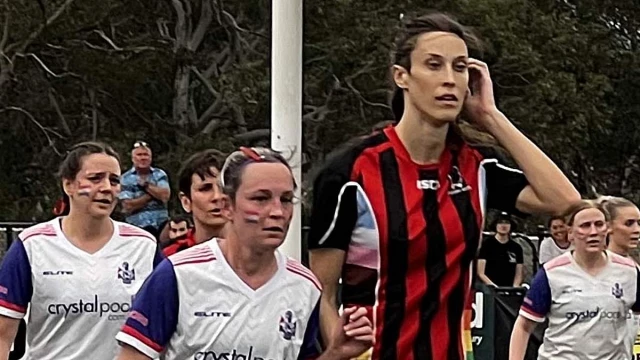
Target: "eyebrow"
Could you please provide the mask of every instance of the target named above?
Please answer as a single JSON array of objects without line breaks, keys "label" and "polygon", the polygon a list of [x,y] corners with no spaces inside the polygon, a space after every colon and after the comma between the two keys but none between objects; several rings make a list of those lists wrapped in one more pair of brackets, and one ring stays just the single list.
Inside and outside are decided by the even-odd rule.
[{"label": "eyebrow", "polygon": [[[427,55],[440,59],[445,58],[441,55],[436,53],[427,53]],[[457,60],[466,59],[469,57],[466,55],[460,55],[454,58],[454,60]]]}]

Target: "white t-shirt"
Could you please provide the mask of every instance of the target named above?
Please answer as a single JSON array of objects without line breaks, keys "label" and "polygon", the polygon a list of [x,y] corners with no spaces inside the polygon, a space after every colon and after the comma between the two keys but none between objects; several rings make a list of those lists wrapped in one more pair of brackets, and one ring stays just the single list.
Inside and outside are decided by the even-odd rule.
[{"label": "white t-shirt", "polygon": [[148,232],[124,223],[114,222],[114,234],[102,249],[93,254],[82,251],[71,243],[61,231],[60,224],[61,218],[30,227],[19,234],[19,239],[13,242],[0,267],[0,315],[21,320],[29,306],[27,337],[28,351],[24,359],[51,360],[69,359],[114,360],[119,348],[113,338],[121,327],[131,306],[133,297],[143,282],[151,273],[155,264],[161,260],[156,241]]},{"label": "white t-shirt", "polygon": [[227,262],[219,247],[217,238],[171,256],[159,265],[137,295],[132,311],[117,339],[152,358],[213,360],[217,359],[294,360],[317,354],[315,344],[319,327],[318,305],[321,292],[319,282],[311,272],[299,263],[276,251],[278,270],[266,284],[255,291],[242,281]]},{"label": "white t-shirt", "polygon": [[567,248],[563,248],[559,247],[553,238],[544,238],[540,245],[539,254],[539,263],[544,264],[553,259],[573,249],[571,243]]},{"label": "white t-shirt", "polygon": [[638,284],[638,270],[632,260],[607,252],[608,265],[595,276],[590,275],[577,265],[570,251],[548,262],[536,275],[522,305],[520,315],[533,321],[543,322],[546,316],[549,320],[549,325],[545,332],[543,343],[539,350],[538,360],[572,360],[576,359],[593,360],[631,360],[631,350],[628,346],[630,310],[640,311]]}]

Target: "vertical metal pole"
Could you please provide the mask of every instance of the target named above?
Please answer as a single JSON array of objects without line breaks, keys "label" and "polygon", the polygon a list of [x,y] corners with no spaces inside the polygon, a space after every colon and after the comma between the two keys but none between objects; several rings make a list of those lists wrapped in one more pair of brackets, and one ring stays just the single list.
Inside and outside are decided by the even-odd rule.
[{"label": "vertical metal pole", "polygon": [[[299,187],[296,195],[300,196],[302,153],[302,71],[303,19],[303,0],[272,0],[271,93],[271,145],[273,149],[281,151],[290,161],[296,181]],[[301,206],[297,204],[294,211],[294,216],[287,237],[280,250],[289,256],[300,261],[301,255]]]}]

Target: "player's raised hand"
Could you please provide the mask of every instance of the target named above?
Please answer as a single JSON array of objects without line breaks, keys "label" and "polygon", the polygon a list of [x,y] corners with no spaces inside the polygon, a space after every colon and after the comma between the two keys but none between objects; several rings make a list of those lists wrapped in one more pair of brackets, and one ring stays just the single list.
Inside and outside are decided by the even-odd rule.
[{"label": "player's raised hand", "polygon": [[335,354],[338,359],[350,359],[358,356],[370,348],[374,343],[374,336],[372,324],[367,315],[367,309],[362,307],[351,307],[345,309],[339,322],[333,332],[330,342],[330,349],[328,349],[331,354]]}]

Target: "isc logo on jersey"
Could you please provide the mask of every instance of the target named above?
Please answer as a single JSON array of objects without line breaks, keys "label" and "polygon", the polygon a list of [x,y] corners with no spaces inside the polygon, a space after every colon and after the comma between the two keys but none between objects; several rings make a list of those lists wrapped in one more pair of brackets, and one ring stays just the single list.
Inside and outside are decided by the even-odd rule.
[{"label": "isc logo on jersey", "polygon": [[235,349],[234,349],[229,352],[217,353],[213,351],[207,351],[197,352],[194,357],[194,360],[276,360],[274,359],[261,357],[253,354],[253,348],[251,345],[247,353],[242,353]]},{"label": "isc logo on jersey", "polygon": [[123,320],[126,318],[126,314],[130,311],[134,296],[132,296],[129,302],[120,303],[118,302],[100,302],[98,295],[94,295],[93,301],[87,301],[80,299],[79,301],[72,303],[54,303],[47,306],[48,313],[52,315],[62,315],[66,317],[70,315],[98,314],[100,317],[107,316],[109,320]]}]

